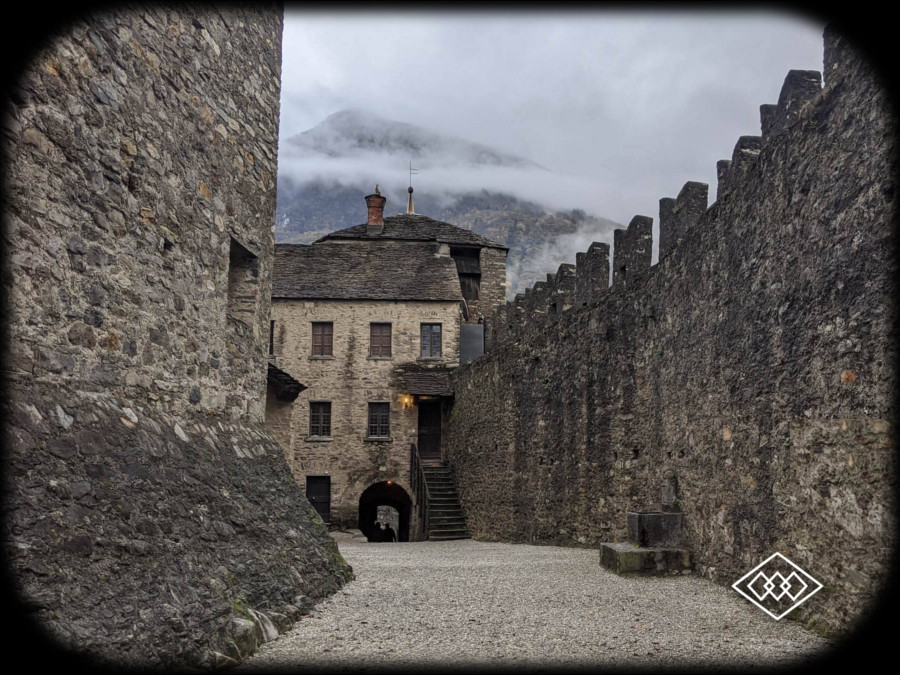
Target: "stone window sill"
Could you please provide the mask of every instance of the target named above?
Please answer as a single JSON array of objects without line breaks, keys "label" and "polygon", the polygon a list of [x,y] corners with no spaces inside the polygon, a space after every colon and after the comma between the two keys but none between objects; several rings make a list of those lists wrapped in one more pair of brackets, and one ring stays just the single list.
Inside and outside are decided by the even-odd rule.
[{"label": "stone window sill", "polygon": [[329,436],[309,436],[304,439],[307,442],[330,442],[334,439]]},{"label": "stone window sill", "polygon": [[368,436],[363,439],[366,442],[393,442],[392,437],[370,437]]},{"label": "stone window sill", "polygon": [[335,358],[333,355],[327,356],[314,355],[309,357],[309,360],[332,360]]},{"label": "stone window sill", "polygon": [[422,361],[437,362],[442,361],[445,359],[442,357],[420,357],[416,360],[418,361]]},{"label": "stone window sill", "polygon": [[367,360],[384,361],[390,361],[394,360],[394,356],[369,356],[368,355]]}]

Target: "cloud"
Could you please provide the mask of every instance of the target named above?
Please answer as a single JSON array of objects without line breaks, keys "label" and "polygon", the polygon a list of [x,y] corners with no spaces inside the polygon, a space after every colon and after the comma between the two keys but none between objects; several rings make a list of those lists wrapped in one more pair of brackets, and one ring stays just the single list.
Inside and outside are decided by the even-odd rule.
[{"label": "cloud", "polygon": [[[659,197],[676,194],[685,181],[698,180],[714,184],[716,160],[728,157],[739,135],[759,134],[758,105],[775,101],[788,69],[822,69],[822,23],[782,12],[657,13],[584,12],[492,14],[308,13],[291,10],[285,14],[281,131],[282,139],[310,128],[335,111],[354,106],[528,157],[564,176],[585,192],[570,208],[583,204],[606,208],[599,214],[625,223],[636,213],[655,216]],[[556,184],[550,193],[566,195],[576,191]]]}]

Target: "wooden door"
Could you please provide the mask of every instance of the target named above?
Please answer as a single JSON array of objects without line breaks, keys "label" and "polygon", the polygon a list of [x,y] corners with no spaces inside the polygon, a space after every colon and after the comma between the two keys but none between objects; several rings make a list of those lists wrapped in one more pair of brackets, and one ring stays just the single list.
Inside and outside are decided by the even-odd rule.
[{"label": "wooden door", "polygon": [[441,461],[441,405],[439,401],[420,401],[419,405],[418,426],[418,448],[420,456],[423,460]]},{"label": "wooden door", "polygon": [[330,522],[330,476],[307,476],[306,481],[306,495],[308,500],[319,514],[325,523]]}]

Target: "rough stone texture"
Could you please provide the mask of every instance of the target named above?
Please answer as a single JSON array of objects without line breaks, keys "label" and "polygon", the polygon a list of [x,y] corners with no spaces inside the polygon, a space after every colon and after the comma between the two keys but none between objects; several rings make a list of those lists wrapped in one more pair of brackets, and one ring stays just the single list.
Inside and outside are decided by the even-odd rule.
[{"label": "rough stone texture", "polygon": [[[105,394],[37,385],[30,390],[13,389],[15,401],[8,408],[5,537],[12,546],[11,570],[38,621],[69,646],[120,663],[167,665],[211,665],[217,652],[238,660],[249,653],[229,622],[250,612],[283,614],[299,594],[318,599],[338,589],[351,576],[321,521],[295,484],[278,445],[260,429],[208,415],[170,416],[139,403]],[[57,409],[74,421],[68,429],[58,421]],[[231,640],[241,649],[233,653]]]},{"label": "rough stone texture", "polygon": [[[455,470],[470,531],[477,538],[596,546],[599,542],[624,540],[627,511],[659,509],[661,493],[683,515],[682,544],[694,553],[697,570],[726,585],[778,550],[824,583],[826,587],[794,613],[827,629],[848,630],[866,611],[888,573],[896,521],[892,484],[897,479],[890,419],[896,412],[894,307],[890,291],[896,275],[896,243],[890,224],[897,216],[892,174],[896,168],[896,127],[884,91],[867,66],[837,33],[827,30],[825,88],[787,116],[784,130],[761,141],[743,140],[723,175],[717,202],[692,223],[680,222],[676,239],[656,266],[564,313],[547,314],[545,284],[507,307],[491,351],[453,374],[455,401],[444,446]],[[661,204],[663,227],[691,189]]]},{"label": "rough stone texture", "polygon": [[628,512],[627,518],[628,541],[639,546],[676,546],[680,544],[682,515],[678,513],[648,512]]},{"label": "rough stone texture", "polygon": [[[271,400],[267,426],[285,449],[294,477],[303,486],[307,476],[331,476],[331,522],[356,528],[360,494],[373,483],[392,480],[414,498],[410,485],[410,445],[417,442],[418,408],[404,399],[409,393],[403,373],[410,364],[441,371],[458,366],[460,313],[459,302],[282,300],[277,298],[272,304],[275,324],[274,352],[277,365],[309,387],[287,406]],[[390,441],[368,441],[368,402],[390,402]],[[309,402],[331,402],[331,436],[326,439],[310,437]],[[420,323],[442,323],[442,358],[422,360]],[[333,358],[312,357],[312,325],[314,321],[333,322]],[[371,323],[391,323],[392,357],[370,357],[370,327]],[[363,246],[361,242],[325,246]]]},{"label": "rough stone texture", "polygon": [[667,575],[690,574],[692,565],[691,553],[687,549],[658,547],[657,546],[641,547],[629,542],[619,543],[601,543],[600,548],[600,564],[605,568],[618,574]]},{"label": "rough stone texture", "polygon": [[506,265],[507,251],[499,248],[485,247],[480,250],[480,263],[481,277],[479,297],[477,300],[468,300],[469,320],[471,322],[477,322],[490,316],[493,310],[499,306],[504,304],[507,290]]},{"label": "rough stone texture", "polygon": [[302,604],[336,590],[351,574],[283,462],[282,452],[263,429],[279,107],[281,7],[263,5],[246,8],[125,7],[79,21],[51,38],[23,74],[5,112],[3,133],[7,202],[4,255],[9,316],[9,358],[6,363],[8,419],[4,535],[15,582],[42,625],[70,646],[118,662],[173,666],[225,664],[244,657],[250,643],[228,630],[234,615],[257,624],[261,640],[271,633],[266,619],[250,610],[290,615],[289,603]]},{"label": "rough stone texture", "polygon": [[[251,11],[208,11],[196,16],[163,9],[126,9],[74,24],[33,59],[7,112],[7,195],[6,261],[14,279],[8,299],[15,326],[10,370],[38,382],[77,382],[79,386],[150,398],[157,409],[176,413],[190,407],[189,392],[194,385],[202,391],[201,409],[262,421],[266,373],[264,355],[257,347],[267,336],[272,257],[280,74],[280,14],[273,7]],[[232,240],[257,257],[252,313],[237,317],[228,313],[229,262]]]}]

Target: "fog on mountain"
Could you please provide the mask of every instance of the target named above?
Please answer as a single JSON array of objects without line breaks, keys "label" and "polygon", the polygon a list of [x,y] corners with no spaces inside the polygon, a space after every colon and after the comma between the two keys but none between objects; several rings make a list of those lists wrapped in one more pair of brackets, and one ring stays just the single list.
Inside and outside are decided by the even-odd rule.
[{"label": "fog on mountain", "polygon": [[574,262],[575,253],[597,240],[611,243],[612,230],[622,225],[584,210],[584,196],[592,194],[591,185],[583,178],[556,174],[529,159],[411,124],[387,119],[363,110],[345,110],[332,114],[317,126],[282,142],[279,152],[279,167],[276,242],[310,243],[326,233],[365,222],[364,198],[377,184],[388,199],[385,213],[405,213],[410,161],[419,172],[413,179],[416,212],[475,231],[509,247],[508,273],[510,297],[558,268],[559,264]]}]

